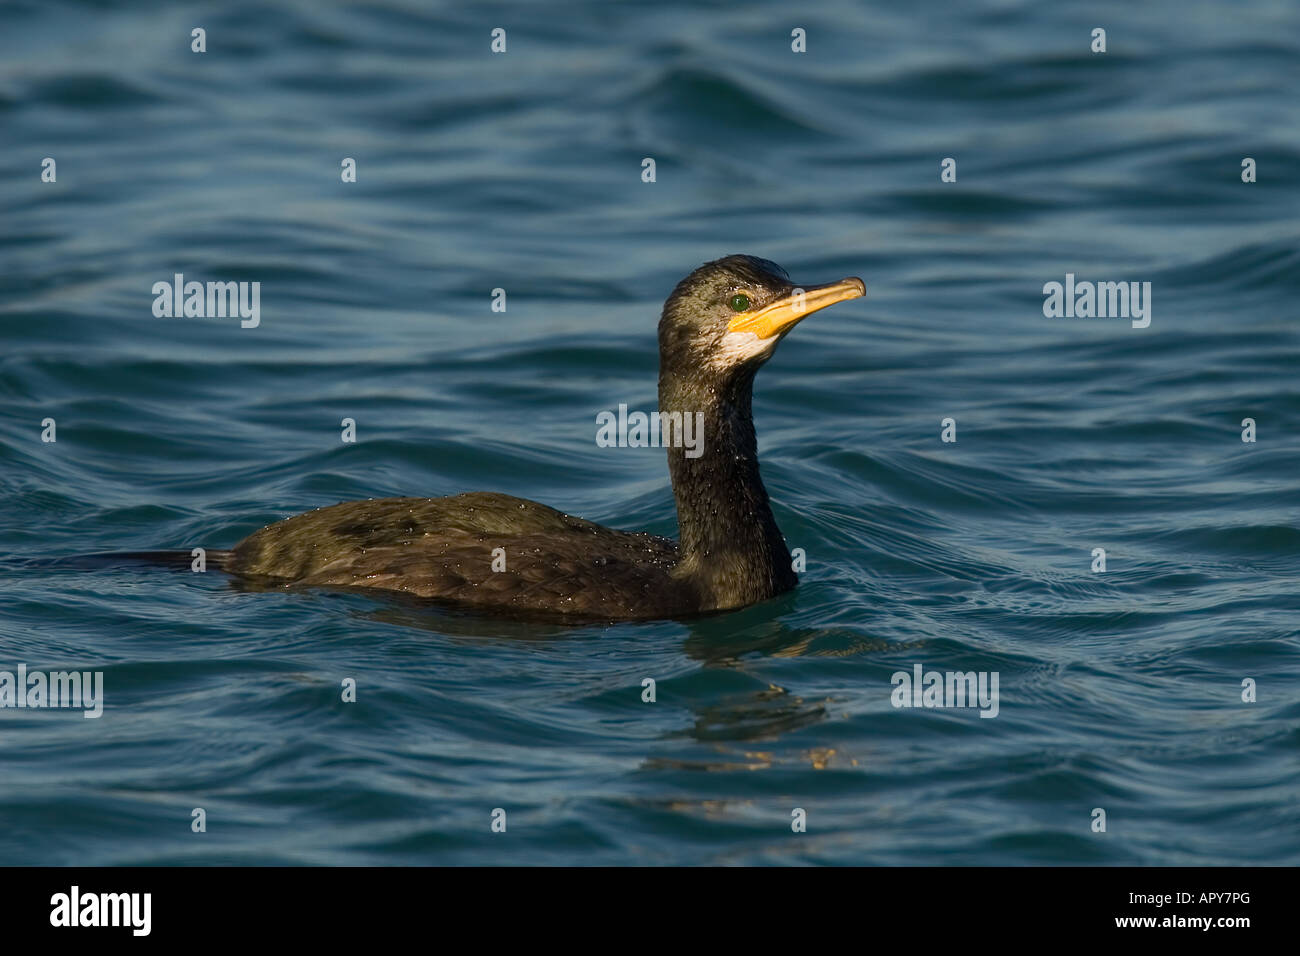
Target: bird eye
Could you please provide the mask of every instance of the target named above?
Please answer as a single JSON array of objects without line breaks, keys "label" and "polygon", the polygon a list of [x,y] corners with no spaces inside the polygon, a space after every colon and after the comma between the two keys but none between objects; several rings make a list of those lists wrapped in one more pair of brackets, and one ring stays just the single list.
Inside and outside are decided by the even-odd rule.
[{"label": "bird eye", "polygon": [[747,310],[750,306],[750,300],[748,296],[744,294],[735,294],[730,300],[729,304],[732,310],[736,312],[742,312]]}]

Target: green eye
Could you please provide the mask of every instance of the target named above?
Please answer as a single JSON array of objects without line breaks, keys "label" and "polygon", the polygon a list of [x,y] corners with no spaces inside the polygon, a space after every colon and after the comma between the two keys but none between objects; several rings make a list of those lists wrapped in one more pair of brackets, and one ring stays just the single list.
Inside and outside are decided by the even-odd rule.
[{"label": "green eye", "polygon": [[738,312],[746,311],[750,306],[750,301],[747,295],[741,294],[736,294],[730,300],[729,304],[733,311]]}]

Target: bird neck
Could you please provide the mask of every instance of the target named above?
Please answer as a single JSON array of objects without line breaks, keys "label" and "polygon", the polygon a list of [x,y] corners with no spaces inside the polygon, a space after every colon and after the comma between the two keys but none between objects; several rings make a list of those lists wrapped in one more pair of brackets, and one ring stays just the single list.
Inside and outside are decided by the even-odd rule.
[{"label": "bird neck", "polygon": [[675,573],[691,582],[700,591],[704,609],[722,609],[752,604],[794,587],[797,581],[784,539],[776,523],[760,474],[752,415],[752,371],[722,386],[663,374],[658,387],[661,416],[678,412],[695,427],[693,447],[684,447],[681,441],[665,441],[678,518],[681,557]]}]

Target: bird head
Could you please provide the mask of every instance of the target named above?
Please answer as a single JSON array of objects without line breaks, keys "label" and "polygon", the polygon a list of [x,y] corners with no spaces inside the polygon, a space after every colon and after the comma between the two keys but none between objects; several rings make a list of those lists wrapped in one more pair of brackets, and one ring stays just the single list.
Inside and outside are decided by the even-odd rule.
[{"label": "bird head", "polygon": [[742,373],[750,374],[772,355],[781,339],[802,319],[832,304],[866,294],[863,281],[855,276],[822,285],[796,286],[782,267],[768,260],[745,255],[733,255],[706,263],[681,281],[666,301],[659,325],[661,373],[694,378],[725,378]]}]

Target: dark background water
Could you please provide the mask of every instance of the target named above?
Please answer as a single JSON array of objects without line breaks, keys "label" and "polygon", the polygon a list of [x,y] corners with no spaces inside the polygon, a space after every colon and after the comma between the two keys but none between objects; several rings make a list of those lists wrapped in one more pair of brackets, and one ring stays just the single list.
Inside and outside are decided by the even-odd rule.
[{"label": "dark background water", "polygon": [[[128,5],[11,0],[0,7],[0,553],[0,669],[102,669],[107,709],[99,721],[64,711],[0,711],[0,863],[1294,863],[1300,860],[1299,346],[1295,326],[1300,287],[1300,6],[1292,2],[1029,4],[720,3]],[[604,522],[672,535],[675,515],[660,450],[595,447],[597,411],[654,407],[657,309],[676,280],[702,261],[735,251],[774,258],[805,284],[861,274],[869,296],[806,321],[759,377],[755,405],[764,473],[788,542],[809,555],[800,590],[769,604],[706,620],[573,628],[478,621],[349,594],[241,592],[216,573],[32,571],[20,559],[138,548],[226,547],[268,521],[342,499],[499,489]],[[1000,714],[892,708],[890,675],[914,666],[1000,673]],[[150,287],[180,271],[190,279],[262,282],[261,327],[226,319],[154,319]],[[1043,317],[1043,283],[1078,278],[1152,282],[1152,323]],[[356,418],[360,442],[340,443],[341,418]],[[358,160],[358,183],[340,183],[342,157]],[[939,442],[942,418],[957,419],[958,443]],[[958,182],[939,182],[942,158],[958,160]],[[509,811],[507,834],[488,831],[495,807]],[[790,52],[792,28],[807,29],[808,53]],[[192,808],[207,809],[208,833],[190,832]],[[791,833],[792,808],[808,810],[808,833]],[[508,30],[508,53],[488,51],[496,26]],[[194,26],[206,28],[208,53],[189,51]],[[1089,52],[1096,26],[1108,30],[1108,53]],[[39,441],[44,417],[57,419],[57,444]],[[345,677],[358,680],[358,703],[340,703]],[[658,680],[658,703],[641,703],[644,677]],[[1245,156],[1258,160],[1259,182],[1240,181]],[[1094,807],[1108,811],[1108,833],[1090,832]],[[1258,421],[1258,443],[1241,442],[1242,418]],[[39,181],[45,156],[57,159],[57,183]],[[508,312],[489,311],[495,287],[507,289]],[[1241,702],[1242,679],[1258,681],[1258,702]],[[1107,549],[1107,573],[1090,572],[1095,547]],[[645,156],[657,159],[657,182],[640,181]]]}]

